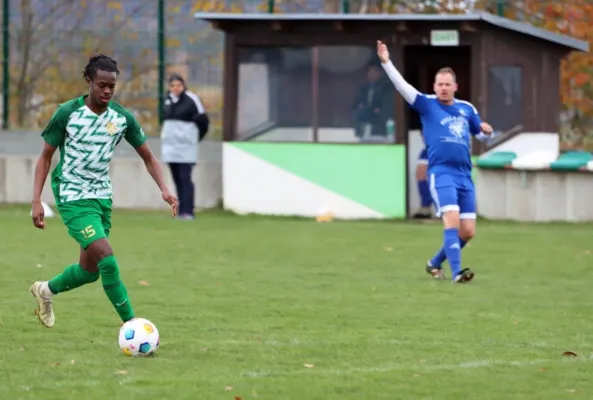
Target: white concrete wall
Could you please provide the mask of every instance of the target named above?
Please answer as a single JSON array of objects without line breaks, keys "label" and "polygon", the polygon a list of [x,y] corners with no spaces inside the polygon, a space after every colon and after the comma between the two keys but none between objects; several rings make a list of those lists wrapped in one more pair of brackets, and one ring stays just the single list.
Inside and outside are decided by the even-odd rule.
[{"label": "white concrete wall", "polygon": [[559,155],[560,145],[559,133],[547,133],[543,132],[537,133],[531,133],[522,133],[503,143],[490,149],[482,155],[485,156],[494,151],[511,151],[516,153],[518,157],[534,151],[542,151],[551,152]]},{"label": "white concrete wall", "polygon": [[478,214],[486,218],[504,220],[529,221],[593,221],[593,202],[589,199],[593,198],[593,173],[589,172],[520,171],[516,170],[498,170],[480,169],[480,175],[477,185],[477,196]]},{"label": "white concrete wall", "polygon": [[[140,209],[165,209],[169,206],[162,200],[160,192],[145,168],[144,164],[138,156],[128,153],[124,156],[114,157],[110,165],[110,171],[114,192],[114,206],[119,208]],[[34,170],[37,156],[24,154],[8,155],[0,154],[0,203],[30,203],[32,198]],[[193,171],[193,178],[196,190],[195,207],[199,209],[215,207],[222,198],[222,172],[221,157],[214,153],[222,151],[220,143],[214,144],[210,143],[200,149],[200,153],[207,152]],[[42,199],[50,204],[55,204],[48,177]],[[171,179],[167,164],[161,164],[170,189],[175,193],[175,188]],[[53,161],[52,170],[57,159],[57,154]],[[157,155],[158,149],[153,149]]]},{"label": "white concrete wall", "polygon": [[419,154],[424,146],[424,142],[422,138],[420,130],[410,130],[408,134],[408,144],[407,148],[408,156],[408,188],[409,194],[408,210],[408,214],[412,215],[420,208],[420,199],[417,186],[416,175],[416,170]]},{"label": "white concrete wall", "polygon": [[386,218],[386,216],[366,206],[294,174],[262,159],[256,157],[233,145],[225,143],[223,149],[224,166],[223,171],[224,208],[239,214],[253,214],[316,217],[330,214],[337,219],[365,219]]}]

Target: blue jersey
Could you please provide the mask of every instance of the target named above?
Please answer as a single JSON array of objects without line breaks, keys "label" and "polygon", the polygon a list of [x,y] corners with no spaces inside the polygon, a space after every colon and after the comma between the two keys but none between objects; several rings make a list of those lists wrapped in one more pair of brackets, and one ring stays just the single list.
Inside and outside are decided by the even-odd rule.
[{"label": "blue jersey", "polygon": [[427,150],[429,170],[429,174],[441,174],[471,176],[472,166],[470,148],[471,137],[481,132],[481,120],[475,107],[469,102],[455,99],[453,105],[447,105],[440,102],[435,95],[418,94],[412,106],[420,115],[423,135]]}]

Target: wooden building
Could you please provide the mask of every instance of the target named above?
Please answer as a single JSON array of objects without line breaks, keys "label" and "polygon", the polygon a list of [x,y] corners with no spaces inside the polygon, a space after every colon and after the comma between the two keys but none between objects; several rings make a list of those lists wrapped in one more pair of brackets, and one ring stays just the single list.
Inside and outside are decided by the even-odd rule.
[{"label": "wooden building", "polygon": [[[457,15],[405,14],[373,15],[349,14],[229,14],[197,13],[196,18],[210,22],[214,28],[223,31],[225,35],[224,101],[225,111],[224,139],[231,140],[237,139],[237,104],[240,55],[265,47],[287,48],[292,47],[313,49],[319,47],[345,49],[349,46],[367,46],[371,49],[379,38],[389,45],[394,63],[407,79],[422,91],[430,92],[435,71],[444,66],[451,66],[456,71],[459,81],[458,97],[472,102],[480,111],[483,117],[503,131],[520,123],[525,131],[555,132],[558,128],[558,115],[560,111],[559,70],[561,59],[573,50],[588,51],[588,43],[533,27],[529,25],[485,13]],[[312,124],[314,131],[332,121],[331,108],[323,105],[336,103],[336,99],[348,100],[366,71],[361,68],[352,70],[348,73],[318,76],[324,72],[311,69],[307,74],[302,71],[294,75],[294,79],[284,79],[282,92],[290,92],[291,107],[278,107],[277,119],[295,125]],[[400,97],[395,95],[396,143],[405,144],[412,119]],[[289,115],[281,115],[284,108],[293,110]],[[317,77],[317,88],[311,87]],[[334,61],[340,63],[339,55]]]},{"label": "wooden building", "polygon": [[[413,166],[422,142],[418,117],[405,103],[382,72],[376,53],[376,41],[381,40],[389,46],[392,60],[407,80],[421,92],[431,93],[435,72],[445,66],[453,67],[460,87],[456,97],[472,102],[479,110],[483,119],[502,131],[521,126],[521,132],[557,132],[561,107],[559,91],[560,62],[570,51],[588,51],[589,43],[483,12],[470,14],[443,15],[421,14],[251,14],[197,13],[196,19],[207,22],[224,34],[224,107],[223,136],[226,143],[266,142],[285,143],[376,143],[406,146],[401,168],[406,171],[404,192],[413,191]],[[473,154],[479,154],[485,149],[478,143],[473,143]],[[406,208],[410,213],[410,200],[406,196]],[[389,211],[381,213],[390,216],[398,213]]]}]

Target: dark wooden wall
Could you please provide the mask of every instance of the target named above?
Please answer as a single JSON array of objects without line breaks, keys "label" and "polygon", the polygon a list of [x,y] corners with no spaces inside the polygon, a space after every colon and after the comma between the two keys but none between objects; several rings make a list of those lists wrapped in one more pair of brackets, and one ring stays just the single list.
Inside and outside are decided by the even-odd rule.
[{"label": "dark wooden wall", "polygon": [[[282,46],[351,45],[374,46],[376,40],[381,39],[389,46],[394,64],[402,71],[405,65],[404,48],[408,45],[430,45],[430,30],[435,29],[459,29],[461,46],[471,46],[471,64],[469,100],[479,108],[484,120],[488,120],[487,82],[489,66],[523,65],[523,127],[525,131],[556,132],[558,128],[558,118],[560,110],[559,83],[559,60],[568,52],[566,48],[524,35],[495,27],[480,21],[459,23],[451,22],[373,22],[372,26],[367,22],[347,21],[343,23],[326,21],[296,22],[291,23],[262,21],[237,21],[218,28],[226,31],[225,40],[225,83],[224,140],[233,140],[236,123],[237,79],[237,46]],[[339,102],[338,107],[349,107],[357,86],[365,80],[362,70],[361,75],[335,81],[336,75],[319,76],[321,88],[332,87],[332,92],[326,95]],[[308,103],[294,100],[299,97],[311,97],[309,78],[305,71],[301,71],[303,84],[289,86],[284,101],[291,102],[296,114],[302,113],[303,118],[311,114]],[[398,122],[406,119],[406,106],[400,96],[396,96],[395,106],[397,125],[396,142],[405,144],[407,140],[407,124]],[[322,124],[332,119],[331,110],[322,104],[328,101],[320,90],[318,123]],[[301,119],[297,115],[291,118]]]},{"label": "dark wooden wall", "polygon": [[488,119],[488,99],[486,95],[488,81],[488,67],[497,66],[523,66],[522,80],[523,103],[522,112],[524,130],[530,132],[558,132],[559,126],[559,113],[561,109],[560,92],[560,59],[567,53],[566,49],[551,43],[546,43],[531,37],[514,33],[497,27],[485,26],[483,30],[481,54],[485,67],[478,70],[480,86],[484,89],[479,99],[479,104],[485,118]]}]

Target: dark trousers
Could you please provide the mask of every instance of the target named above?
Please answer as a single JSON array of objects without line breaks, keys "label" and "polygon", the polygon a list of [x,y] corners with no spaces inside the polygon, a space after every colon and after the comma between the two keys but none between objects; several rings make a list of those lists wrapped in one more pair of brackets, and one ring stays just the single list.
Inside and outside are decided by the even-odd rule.
[{"label": "dark trousers", "polygon": [[169,165],[174,183],[176,188],[177,195],[179,202],[179,215],[194,215],[194,186],[191,175],[194,164],[190,163],[169,163]]}]

